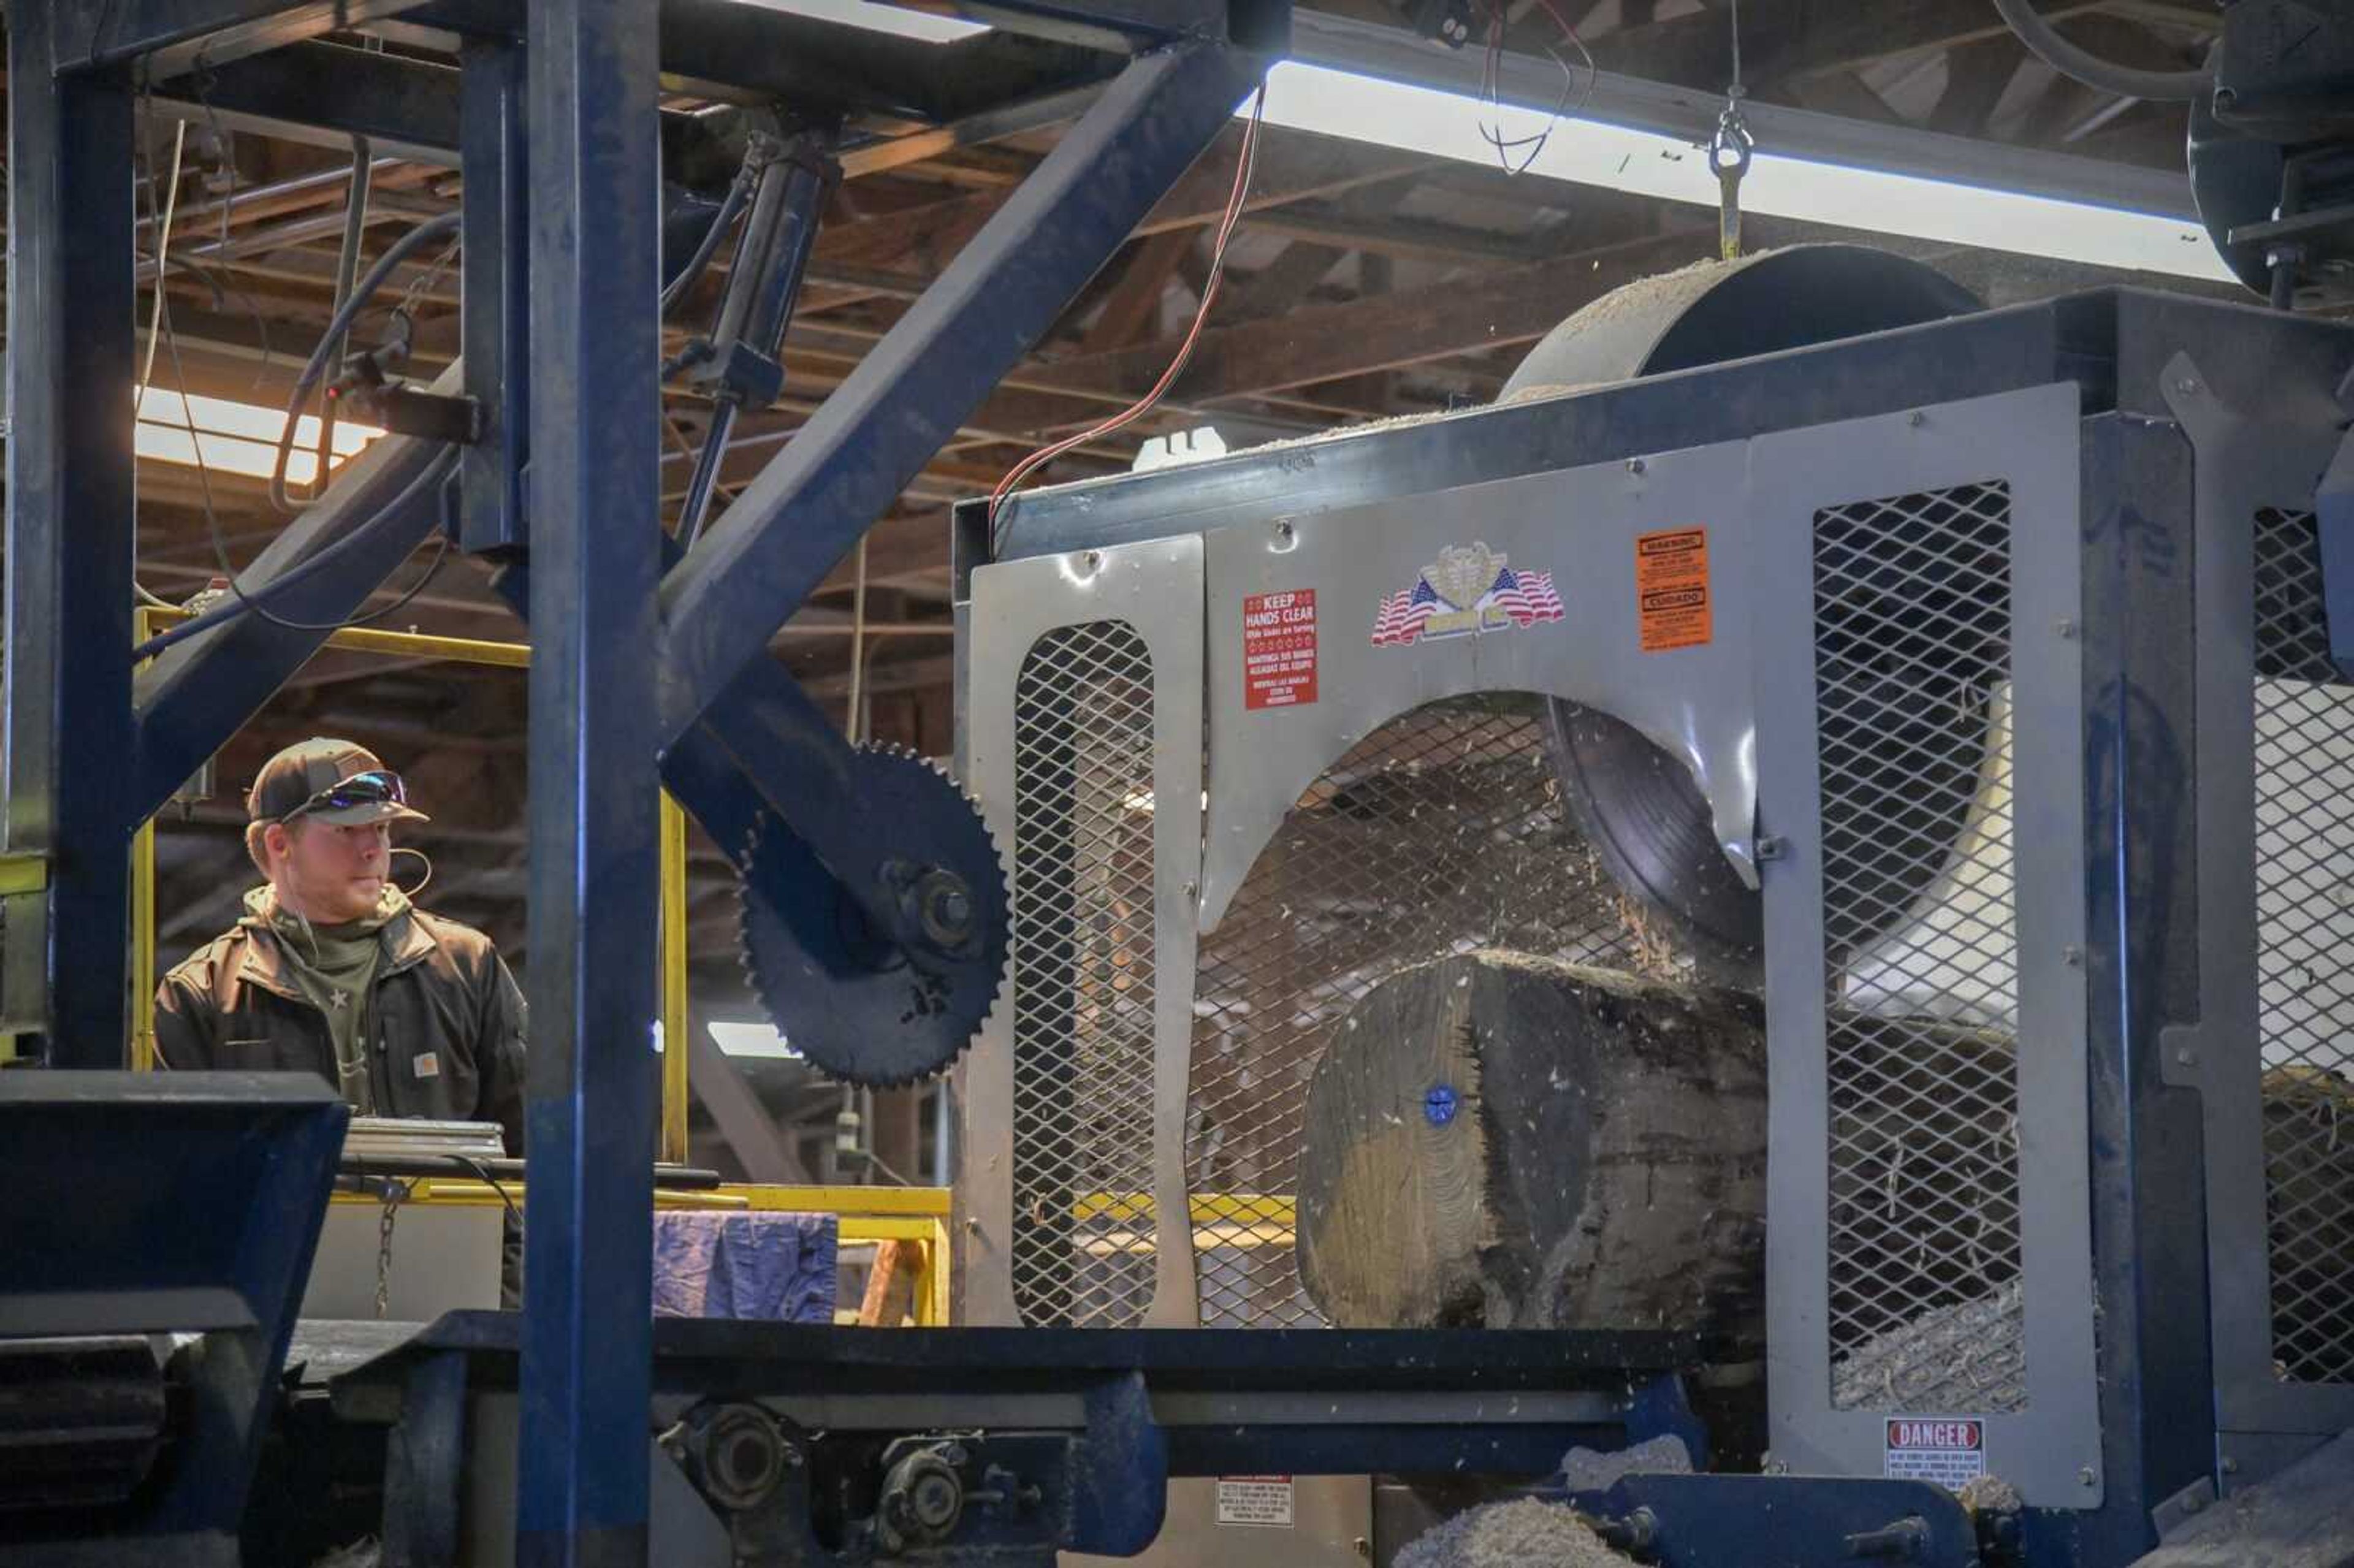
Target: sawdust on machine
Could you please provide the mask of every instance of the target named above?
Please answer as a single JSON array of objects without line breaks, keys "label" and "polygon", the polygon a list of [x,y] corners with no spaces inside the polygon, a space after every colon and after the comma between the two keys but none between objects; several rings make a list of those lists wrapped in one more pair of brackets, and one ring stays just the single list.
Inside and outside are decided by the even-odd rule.
[{"label": "sawdust on machine", "polygon": [[1612,1549],[1578,1516],[1564,1505],[1524,1499],[1477,1507],[1441,1523],[1405,1547],[1394,1560],[1394,1568],[1621,1568],[1634,1560]]}]

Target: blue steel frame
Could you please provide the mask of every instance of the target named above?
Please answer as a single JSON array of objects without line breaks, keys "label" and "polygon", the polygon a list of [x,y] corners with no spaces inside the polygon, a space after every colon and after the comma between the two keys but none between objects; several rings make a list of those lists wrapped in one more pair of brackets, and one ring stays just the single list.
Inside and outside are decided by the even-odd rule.
[{"label": "blue steel frame", "polygon": [[[639,936],[654,891],[657,768],[721,842],[733,844],[764,805],[802,837],[811,868],[857,863],[892,835],[843,790],[843,741],[767,652],[768,640],[1214,137],[1288,39],[1288,0],[1008,1],[989,13],[1023,48],[977,39],[959,55],[1012,80],[1045,61],[1066,85],[1112,78],[1091,111],[799,438],[684,561],[664,560],[657,530],[658,71],[769,73],[796,51],[716,46],[752,31],[844,44],[865,35],[709,0],[25,0],[10,7],[11,252],[5,699],[7,847],[46,862],[45,888],[10,896],[4,996],[10,1020],[50,1066],[120,1065],[125,1033],[128,848],[133,830],[316,649],[324,635],[243,617],[131,670],[133,281],[134,90],[200,69],[234,119],[243,92],[338,138],[361,130],[388,152],[454,150],[466,175],[465,363],[444,381],[482,401],[490,430],[451,479],[386,510],[440,454],[413,440],[377,442],[240,577],[250,592],[339,544],[337,564],[270,598],[288,620],[327,622],[352,612],[434,527],[454,528],[465,547],[515,560],[510,596],[537,628],[530,689],[533,1059],[527,1117],[533,1202],[523,1334],[522,1557],[532,1563],[642,1563],[646,1516],[651,1176],[654,1128],[653,977]],[[464,34],[459,111],[336,81],[279,67],[328,31],[398,19]],[[860,43],[870,103],[896,62],[907,103],[976,111],[920,48]]]}]

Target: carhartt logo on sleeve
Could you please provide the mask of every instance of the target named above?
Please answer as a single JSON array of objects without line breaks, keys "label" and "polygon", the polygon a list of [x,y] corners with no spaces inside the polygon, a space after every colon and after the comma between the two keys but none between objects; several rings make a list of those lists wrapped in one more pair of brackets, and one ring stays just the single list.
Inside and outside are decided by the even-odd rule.
[{"label": "carhartt logo on sleeve", "polygon": [[414,1060],[413,1068],[415,1076],[421,1079],[439,1077],[440,1070],[437,1053],[429,1052],[419,1054]]}]

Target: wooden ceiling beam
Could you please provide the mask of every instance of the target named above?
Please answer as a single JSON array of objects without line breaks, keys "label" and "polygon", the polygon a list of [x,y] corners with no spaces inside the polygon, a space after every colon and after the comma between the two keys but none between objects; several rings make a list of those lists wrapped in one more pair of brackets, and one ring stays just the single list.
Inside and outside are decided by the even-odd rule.
[{"label": "wooden ceiling beam", "polygon": [[[1246,397],[1325,382],[1541,337],[1572,311],[1621,283],[1704,255],[1708,232],[1694,225],[1678,231],[1352,302],[1302,309],[1276,319],[1211,328],[1204,334],[1176,394],[1197,402]],[[1168,362],[1173,344],[1158,342],[1024,371],[1025,383],[1112,398],[1132,397],[1150,388]],[[977,418],[988,424],[993,397]]]},{"label": "wooden ceiling beam", "polygon": [[1200,231],[1196,226],[1161,229],[1135,245],[1121,268],[1119,278],[1079,342],[1079,353],[1091,354],[1126,346],[1142,336],[1158,323],[1161,304],[1185,252],[1196,243]]}]

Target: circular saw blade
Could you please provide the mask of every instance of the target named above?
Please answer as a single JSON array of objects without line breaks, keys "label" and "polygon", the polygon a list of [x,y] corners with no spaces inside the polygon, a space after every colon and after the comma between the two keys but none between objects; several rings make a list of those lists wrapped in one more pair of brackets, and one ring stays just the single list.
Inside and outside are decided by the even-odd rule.
[{"label": "circular saw blade", "polygon": [[997,849],[976,804],[948,774],[903,747],[856,747],[852,759],[857,794],[872,821],[887,825],[887,842],[852,848],[861,860],[837,868],[847,876],[879,877],[887,864],[943,869],[960,877],[971,896],[972,937],[951,951],[920,948],[875,930],[812,849],[764,812],[739,873],[739,951],[753,990],[797,1053],[832,1076],[865,1086],[896,1086],[934,1075],[950,1065],[986,1019],[999,989],[1006,953],[1006,889]]}]

